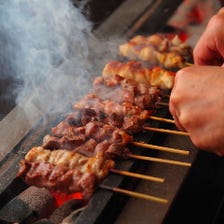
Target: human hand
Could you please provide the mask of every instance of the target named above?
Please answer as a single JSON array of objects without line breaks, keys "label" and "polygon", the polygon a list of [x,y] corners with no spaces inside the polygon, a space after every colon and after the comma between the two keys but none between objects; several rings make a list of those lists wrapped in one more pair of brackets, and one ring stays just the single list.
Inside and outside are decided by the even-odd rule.
[{"label": "human hand", "polygon": [[171,114],[174,116],[175,122],[180,129],[188,132],[193,143],[198,148],[213,152],[219,155],[224,155],[224,67],[214,66],[190,66],[178,71],[175,78],[175,83],[170,98],[170,103],[169,105]]},{"label": "human hand", "polygon": [[224,8],[221,8],[218,13],[211,18],[204,32],[195,47],[193,52],[194,58],[194,63],[197,65],[222,65],[224,61],[224,12]]}]

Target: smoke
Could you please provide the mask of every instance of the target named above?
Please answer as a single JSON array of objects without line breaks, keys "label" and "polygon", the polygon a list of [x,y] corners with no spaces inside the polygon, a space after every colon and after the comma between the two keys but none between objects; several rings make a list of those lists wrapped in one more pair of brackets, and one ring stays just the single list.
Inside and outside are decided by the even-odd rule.
[{"label": "smoke", "polygon": [[18,81],[17,86],[10,90],[17,96],[16,100],[17,104],[26,103],[28,109],[30,103],[35,104],[41,110],[60,110],[66,104],[71,103],[88,91],[91,82],[93,65],[89,60],[90,54],[90,50],[88,41],[91,31],[92,25],[83,15],[77,7],[76,9],[69,0],[49,0],[45,1],[35,0],[9,0],[0,2],[0,62],[1,76],[5,78],[9,76]]}]

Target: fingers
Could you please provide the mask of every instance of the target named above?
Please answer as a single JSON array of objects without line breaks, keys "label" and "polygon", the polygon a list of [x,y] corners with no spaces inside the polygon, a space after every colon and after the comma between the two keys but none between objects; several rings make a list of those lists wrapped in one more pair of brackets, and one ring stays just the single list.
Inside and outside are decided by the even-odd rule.
[{"label": "fingers", "polygon": [[194,63],[197,65],[215,65],[220,66],[223,64],[224,52],[223,40],[224,32],[223,28],[224,20],[224,8],[221,8],[217,14],[215,15],[210,19],[206,28],[195,47],[193,52],[194,58]]},{"label": "fingers", "polygon": [[174,120],[175,124],[179,130],[184,131],[185,131],[185,129],[182,125],[179,119],[180,117],[180,111],[178,105],[179,99],[175,96],[179,96],[176,93],[177,90],[176,89],[178,81],[178,74],[176,74],[174,86],[171,93],[170,97],[169,106],[169,110]]},{"label": "fingers", "polygon": [[186,130],[181,124],[179,120],[179,117],[175,115],[172,115],[174,121],[177,128],[180,130],[185,132]]},{"label": "fingers", "polygon": [[224,7],[222,7],[218,12],[218,14],[224,14]]},{"label": "fingers", "polygon": [[169,105],[169,109],[174,121],[177,128],[182,131],[186,131],[182,124],[181,125],[180,118],[180,111],[178,109],[177,105],[176,105],[174,100],[173,99],[171,95]]}]

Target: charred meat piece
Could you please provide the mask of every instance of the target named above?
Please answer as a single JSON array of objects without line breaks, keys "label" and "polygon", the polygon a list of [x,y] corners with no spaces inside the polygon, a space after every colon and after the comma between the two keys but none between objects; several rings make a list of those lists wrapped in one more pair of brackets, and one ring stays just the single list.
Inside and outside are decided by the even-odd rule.
[{"label": "charred meat piece", "polygon": [[[74,105],[74,109],[93,109],[96,113],[103,112],[108,115],[113,113],[117,113],[116,110],[122,110],[121,105],[132,105],[132,108],[136,107],[140,110],[150,109],[155,108],[155,103],[161,100],[160,95],[160,90],[158,87],[143,83],[139,83],[134,80],[128,80],[123,77],[119,75],[113,75],[115,76],[101,77],[97,77],[94,81],[94,86],[93,90]],[[111,105],[109,111],[107,111],[108,107],[110,104],[114,107],[112,111]],[[117,114],[124,113],[124,112],[121,111]]]},{"label": "charred meat piece", "polygon": [[[154,87],[144,83],[139,83],[134,80],[128,80],[125,78],[118,75],[106,77],[97,77],[94,81],[94,87],[93,91],[83,97],[80,101],[76,103],[73,107],[75,111],[80,110],[84,111],[87,110],[91,116],[87,115],[87,118],[82,117],[83,120],[87,120],[98,121],[112,125],[120,128],[126,130],[130,134],[136,133],[140,130],[142,125],[152,112],[155,108],[155,103],[161,100],[160,95],[160,91],[158,87]],[[76,120],[75,116],[71,116],[69,118],[70,123],[76,124],[80,122]],[[75,115],[78,112],[74,112]],[[115,88],[117,90],[114,92]]]},{"label": "charred meat piece", "polygon": [[[97,113],[102,112],[108,116],[102,121],[113,125],[115,125],[120,128],[127,132],[128,134],[132,134],[140,131],[142,128],[143,123],[148,119],[152,112],[152,108],[145,109],[143,110],[139,107],[127,102],[120,104],[113,101],[105,100],[107,101],[100,101],[100,99],[95,100],[96,99],[94,95],[93,98],[95,102],[94,104],[90,103],[92,95],[88,95],[85,97],[80,101],[74,105],[74,108],[77,109],[82,108],[83,105],[85,105],[85,108],[91,109],[96,111]],[[144,104],[144,100],[140,98],[135,98],[142,104]]]},{"label": "charred meat piece", "polygon": [[34,185],[38,187],[44,187],[52,191],[59,191],[67,193],[82,192],[83,196],[88,200],[92,195],[99,182],[108,175],[109,170],[114,167],[114,161],[106,158],[104,154],[100,152],[97,153],[95,157],[88,158],[78,153],[60,149],[60,150],[51,151],[40,147],[33,147],[28,153],[25,157],[20,163],[20,168],[17,175],[18,177],[22,177],[28,185]]},{"label": "charred meat piece", "polygon": [[116,74],[116,70],[113,75],[106,76],[102,77],[98,77],[95,79],[93,84],[94,86],[93,94],[99,98],[103,101],[110,100],[112,100],[118,103],[121,103],[126,102],[131,103],[136,106],[141,106],[137,104],[136,105],[135,98],[138,97],[143,97],[145,98],[147,102],[142,109],[146,109],[146,107],[152,107],[152,106],[155,102],[159,100],[160,92],[158,86],[153,86],[150,84],[146,82],[137,82],[137,81],[133,79],[129,79],[126,77],[122,77],[122,75],[118,74]]},{"label": "charred meat piece", "polygon": [[86,125],[86,124],[94,119],[98,114],[94,110],[86,108],[81,108],[76,110],[75,110],[71,113],[65,118],[65,122],[72,126],[82,126]]},{"label": "charred meat piece", "polygon": [[[60,137],[48,135],[44,137],[42,146],[46,149],[50,149],[53,150],[61,148],[78,152],[90,157],[96,154],[96,152],[100,149],[109,157],[125,157],[124,153],[127,151],[126,147],[133,139],[133,137],[129,135],[123,130],[113,126],[99,122],[90,122],[83,126],[84,131],[79,138],[78,132],[74,131],[74,136],[72,136],[70,132],[71,128],[76,129],[81,129],[81,127],[70,126],[65,122],[61,122],[59,126],[59,131],[56,126],[54,130]],[[98,146],[102,142],[107,142],[105,143],[103,148]],[[64,123],[64,128],[61,127]]]}]

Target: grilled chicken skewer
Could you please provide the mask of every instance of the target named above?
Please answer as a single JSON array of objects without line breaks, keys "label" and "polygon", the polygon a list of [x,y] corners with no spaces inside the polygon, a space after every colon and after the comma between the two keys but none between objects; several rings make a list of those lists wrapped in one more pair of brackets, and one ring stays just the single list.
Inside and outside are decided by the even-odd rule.
[{"label": "grilled chicken skewer", "polygon": [[115,163],[113,160],[107,158],[103,152],[98,151],[94,157],[87,157],[77,152],[59,149],[57,150],[48,150],[41,147],[34,147],[29,151],[25,157],[20,163],[20,168],[18,174],[18,176],[23,178],[27,184],[34,185],[40,187],[44,187],[52,191],[62,191],[68,193],[81,192],[86,199],[90,198],[93,193],[99,182],[107,176],[109,172],[118,173],[116,174],[125,175],[137,178],[159,182],[164,182],[164,179],[125,171],[118,170],[114,169]]},{"label": "grilled chicken skewer", "polygon": [[88,158],[78,153],[66,150],[60,149],[51,151],[51,150],[44,149],[41,147],[33,147],[28,153],[25,157],[20,163],[20,168],[17,175],[18,177],[22,177],[26,183],[30,185],[34,185],[38,187],[44,187],[52,191],[60,191],[68,193],[82,192],[83,197],[87,200],[91,197],[97,185],[97,183],[108,175],[110,169],[114,167],[115,164],[113,160],[107,159],[103,152],[99,152],[93,157]]},{"label": "grilled chicken skewer", "polygon": [[136,36],[127,42],[119,46],[119,54],[124,57],[130,60],[139,60],[150,63],[150,64],[159,66],[163,67],[167,69],[178,69],[187,66],[186,63],[192,63],[193,59],[192,52],[192,48],[184,42],[180,40],[181,39],[177,36],[170,37],[169,35],[155,34],[146,37],[139,35]]},{"label": "grilled chicken skewer", "polygon": [[112,61],[106,64],[103,70],[103,76],[106,77],[112,76],[117,74],[127,79],[131,79],[136,81],[139,83],[148,83],[153,86],[157,86],[162,89],[171,89],[173,86],[175,73],[170,71],[165,70],[159,67],[155,67],[151,69],[144,66],[141,62],[132,60],[127,62]]}]

